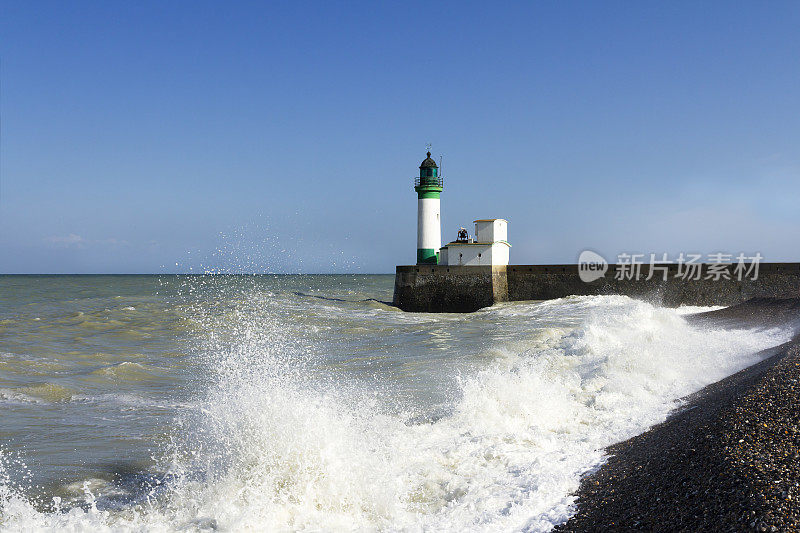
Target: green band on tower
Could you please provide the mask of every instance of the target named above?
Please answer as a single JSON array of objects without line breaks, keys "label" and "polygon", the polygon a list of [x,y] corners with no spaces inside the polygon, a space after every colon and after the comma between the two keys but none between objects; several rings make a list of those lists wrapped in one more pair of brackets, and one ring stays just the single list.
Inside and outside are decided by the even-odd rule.
[{"label": "green band on tower", "polygon": [[417,264],[438,264],[438,255],[435,249],[417,249]]},{"label": "green band on tower", "polygon": [[434,199],[440,199],[440,195],[442,190],[440,187],[438,190],[420,187],[415,187],[415,189],[418,193],[418,198],[421,199],[431,198]]}]

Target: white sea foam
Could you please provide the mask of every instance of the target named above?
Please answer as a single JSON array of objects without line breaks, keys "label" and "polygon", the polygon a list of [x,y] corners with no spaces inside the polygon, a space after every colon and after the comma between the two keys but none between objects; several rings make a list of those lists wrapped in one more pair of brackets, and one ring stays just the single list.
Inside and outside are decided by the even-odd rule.
[{"label": "white sea foam", "polygon": [[712,311],[722,309],[725,307],[723,306],[714,306],[706,307],[686,305],[683,305],[675,309],[676,312],[681,315],[687,315],[696,313]]},{"label": "white sea foam", "polygon": [[44,403],[44,400],[23,393],[13,389],[5,388],[0,388],[0,404],[5,403],[19,403],[23,404],[28,403]]},{"label": "white sea foam", "polygon": [[151,504],[122,512],[99,511],[88,488],[86,510],[75,508],[67,513],[39,513],[7,483],[2,486],[1,526],[7,530],[163,530],[216,528],[230,530],[546,531],[569,517],[580,476],[602,463],[604,447],[636,434],[665,419],[679,398],[755,362],[759,350],[785,342],[790,335],[780,330],[735,331],[698,329],[687,324],[680,311],[662,309],[623,297],[585,297],[534,304],[502,306],[481,312],[495,321],[513,316],[542,321],[542,330],[526,345],[521,341],[492,349],[503,354],[478,372],[462,376],[459,394],[447,415],[431,423],[411,423],[410,414],[394,409],[380,391],[365,391],[339,379],[312,379],[306,355],[294,345],[292,330],[278,320],[240,320],[232,344],[214,337],[208,342],[218,383],[205,400],[201,418],[179,430],[171,459],[169,490]]}]

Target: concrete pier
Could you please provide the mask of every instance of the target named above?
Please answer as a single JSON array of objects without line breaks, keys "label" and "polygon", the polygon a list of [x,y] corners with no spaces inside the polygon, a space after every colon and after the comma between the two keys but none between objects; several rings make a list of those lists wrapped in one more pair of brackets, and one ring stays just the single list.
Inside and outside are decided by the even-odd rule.
[{"label": "concrete pier", "polygon": [[787,298],[800,296],[800,263],[760,263],[757,278],[706,279],[710,274],[707,264],[702,264],[701,279],[685,279],[679,277],[678,264],[658,265],[658,269],[666,269],[667,279],[663,279],[663,270],[657,270],[649,281],[650,268],[648,264],[641,265],[639,279],[615,279],[616,265],[612,264],[604,277],[589,283],[581,281],[577,264],[563,265],[455,266],[439,265],[397,266],[393,304],[406,311],[429,312],[472,312],[499,302],[554,299],[574,295],[618,294],[646,300],[656,304],[675,307],[680,305],[727,306],[757,297]]}]

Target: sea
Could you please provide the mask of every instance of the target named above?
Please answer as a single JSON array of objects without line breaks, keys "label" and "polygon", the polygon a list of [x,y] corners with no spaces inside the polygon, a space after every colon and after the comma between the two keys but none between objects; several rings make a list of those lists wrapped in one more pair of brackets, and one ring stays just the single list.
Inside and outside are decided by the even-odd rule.
[{"label": "sea", "polygon": [[603,465],[607,446],[643,432],[681,406],[682,398],[759,360],[759,351],[788,341],[792,333],[779,329],[726,329],[689,324],[685,316],[711,308],[666,308],[621,296],[570,297],[551,301],[504,303],[469,314],[405,313],[391,306],[394,276],[384,275],[95,275],[89,276],[0,276],[0,531],[455,531],[548,531],[575,513],[575,493],[582,477]]}]

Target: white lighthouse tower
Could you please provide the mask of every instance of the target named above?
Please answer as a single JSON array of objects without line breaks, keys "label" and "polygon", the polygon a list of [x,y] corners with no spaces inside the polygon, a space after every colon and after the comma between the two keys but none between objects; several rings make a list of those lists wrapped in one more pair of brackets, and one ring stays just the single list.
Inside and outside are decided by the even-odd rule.
[{"label": "white lighthouse tower", "polygon": [[418,222],[417,245],[417,264],[438,264],[441,244],[440,201],[440,195],[443,189],[443,179],[439,174],[439,168],[431,157],[431,153],[427,151],[427,156],[420,166],[420,172],[419,177],[415,179],[415,190],[418,194]]}]

